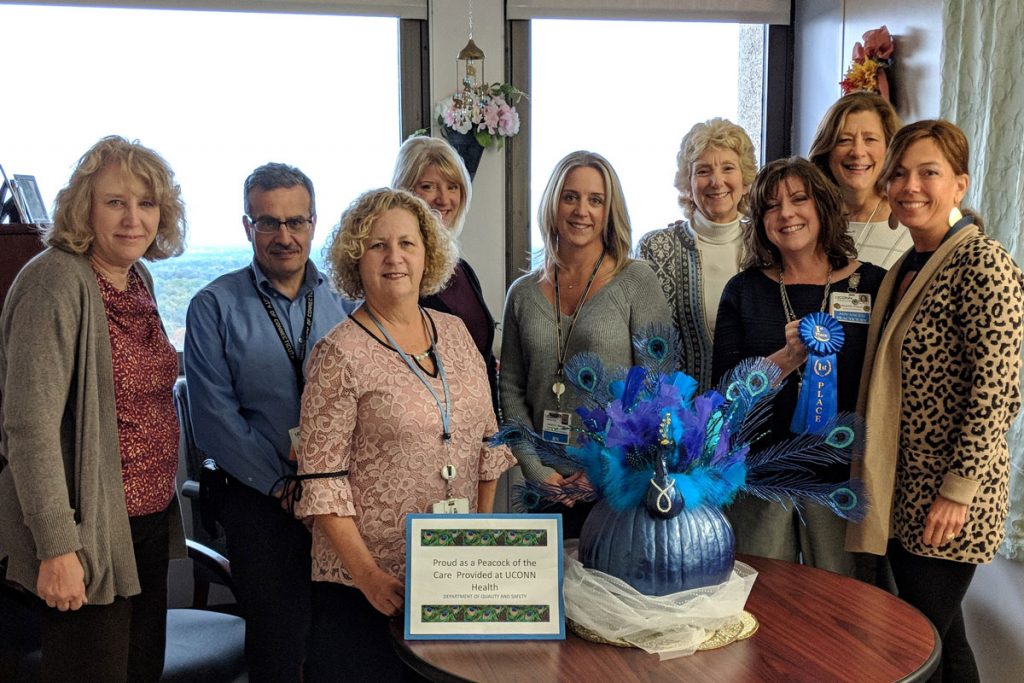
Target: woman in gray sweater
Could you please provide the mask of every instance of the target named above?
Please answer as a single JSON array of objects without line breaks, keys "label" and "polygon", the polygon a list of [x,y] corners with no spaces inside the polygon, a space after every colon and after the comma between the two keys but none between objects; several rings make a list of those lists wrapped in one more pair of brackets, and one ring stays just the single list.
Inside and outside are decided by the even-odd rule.
[{"label": "woman in gray sweater", "polygon": [[184,207],[170,168],[156,152],[118,137],[107,137],[84,154],[56,201],[55,223],[42,237],[49,248],[24,266],[11,287],[0,317],[0,466],[0,557],[7,560],[6,578],[38,596],[42,622],[42,680],[47,681],[158,681],[164,663],[168,559],[185,555],[184,539],[175,491],[179,426],[170,394],[177,375],[177,356],[163,329],[152,293],[152,280],[140,259],[156,260],[180,254],[184,243]]},{"label": "woman in gray sweater", "polygon": [[[545,243],[543,266],[514,282],[507,295],[504,311],[499,387],[503,421],[526,424],[551,443],[570,444],[580,421],[575,411],[582,401],[564,375],[564,363],[575,354],[589,351],[600,357],[607,369],[634,365],[632,338],[654,323],[671,324],[671,314],[657,277],[646,263],[630,259],[631,228],[619,179],[608,161],[596,153],[580,151],[569,154],[556,165],[541,199],[538,218]],[[526,479],[565,489],[566,495],[554,510],[563,513],[563,533],[566,538],[577,537],[591,505],[581,501],[590,485],[582,472],[545,466],[528,443],[512,446]]]}]

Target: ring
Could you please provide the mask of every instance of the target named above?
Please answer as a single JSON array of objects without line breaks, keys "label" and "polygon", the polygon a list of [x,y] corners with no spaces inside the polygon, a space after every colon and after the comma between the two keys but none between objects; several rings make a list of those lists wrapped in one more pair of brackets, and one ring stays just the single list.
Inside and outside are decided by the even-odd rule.
[{"label": "ring", "polygon": [[951,533],[945,537],[946,542],[950,542],[956,538],[956,535]]}]

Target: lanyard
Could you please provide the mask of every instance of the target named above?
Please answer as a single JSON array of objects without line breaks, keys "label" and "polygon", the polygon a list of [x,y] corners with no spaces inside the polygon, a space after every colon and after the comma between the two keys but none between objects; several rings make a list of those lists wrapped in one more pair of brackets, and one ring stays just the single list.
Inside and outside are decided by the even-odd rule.
[{"label": "lanyard", "polygon": [[305,356],[305,345],[309,338],[312,326],[314,307],[314,293],[312,289],[305,296],[305,314],[302,334],[300,339],[301,345],[301,356],[297,353],[287,334],[271,301],[258,286],[255,274],[250,268],[249,273],[253,285],[278,335],[291,364],[300,394],[304,388],[305,380],[302,367]]},{"label": "lanyard", "polygon": [[[390,345],[400,356],[407,366],[427,389],[435,401],[441,418],[443,429],[442,438],[446,445],[451,438],[451,402],[450,391],[443,362],[440,353],[437,353],[432,339],[430,351],[436,351],[433,355],[442,384],[444,396],[443,402],[414,361],[404,352],[388,333],[374,314],[368,305],[363,307],[368,316],[385,338]],[[426,316],[425,310],[419,306],[420,316]]]},{"label": "lanyard", "polygon": [[560,409],[560,399],[565,390],[564,379],[564,370],[565,360],[572,334],[574,330],[581,310],[586,300],[606,253],[603,251],[595,265],[579,300],[572,314],[570,323],[563,345],[560,300],[560,292],[557,265],[554,274],[554,311],[556,323],[556,358],[557,362],[556,379],[552,386],[552,390],[556,398],[556,403]]}]

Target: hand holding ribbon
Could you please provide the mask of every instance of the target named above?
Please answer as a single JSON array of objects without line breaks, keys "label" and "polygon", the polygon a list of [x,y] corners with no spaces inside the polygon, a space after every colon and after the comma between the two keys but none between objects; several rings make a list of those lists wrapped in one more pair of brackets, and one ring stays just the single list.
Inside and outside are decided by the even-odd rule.
[{"label": "hand holding ribbon", "polygon": [[793,433],[819,433],[837,413],[837,361],[836,354],[841,348],[845,339],[845,333],[840,323],[828,313],[816,312],[803,317],[799,326],[800,337],[808,349],[809,353],[804,369],[803,380],[790,428]]}]

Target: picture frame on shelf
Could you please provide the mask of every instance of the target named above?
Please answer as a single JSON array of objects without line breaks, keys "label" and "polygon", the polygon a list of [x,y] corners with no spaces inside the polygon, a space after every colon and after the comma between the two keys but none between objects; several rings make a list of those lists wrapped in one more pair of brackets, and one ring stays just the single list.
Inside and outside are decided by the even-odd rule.
[{"label": "picture frame on shelf", "polygon": [[0,223],[21,223],[21,218],[19,210],[15,200],[13,187],[7,177],[2,165],[0,165]]},{"label": "picture frame on shelf", "polygon": [[40,225],[52,223],[36,181],[35,176],[15,174],[9,182],[13,188],[14,199],[19,211],[23,223]]}]

